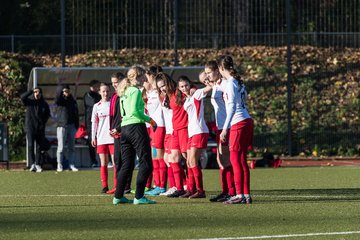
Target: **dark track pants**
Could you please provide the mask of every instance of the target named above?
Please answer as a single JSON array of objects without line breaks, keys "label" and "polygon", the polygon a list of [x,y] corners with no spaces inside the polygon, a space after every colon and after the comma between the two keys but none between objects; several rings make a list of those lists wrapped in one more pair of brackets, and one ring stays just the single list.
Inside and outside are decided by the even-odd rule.
[{"label": "dark track pants", "polygon": [[[121,151],[121,138],[114,138],[114,160],[116,167],[116,176],[120,176],[119,175],[122,164]],[[133,168],[130,172],[130,173],[126,182],[125,190],[127,190],[131,188],[131,184],[133,173]],[[133,160],[135,163],[135,158]]]},{"label": "dark track pants", "polygon": [[[27,148],[28,154],[29,166],[30,166],[35,163],[35,164],[39,165],[40,164],[39,159],[40,161],[40,145],[41,143],[45,137],[45,132],[41,131],[37,131],[33,130],[34,131],[28,131],[27,134],[27,139],[28,143]],[[35,149],[36,147],[36,151]]]},{"label": "dark track pants", "polygon": [[136,184],[136,189],[135,198],[139,199],[143,197],[146,184],[147,180],[153,169],[152,163],[150,141],[146,128],[145,123],[140,123],[136,124],[132,124],[121,127],[121,132],[122,134],[120,139],[121,147],[122,164],[117,178],[117,186],[115,196],[117,198],[123,197],[124,192],[126,184],[126,180],[128,179],[134,168],[134,160],[137,154],[139,163],[139,167]]}]

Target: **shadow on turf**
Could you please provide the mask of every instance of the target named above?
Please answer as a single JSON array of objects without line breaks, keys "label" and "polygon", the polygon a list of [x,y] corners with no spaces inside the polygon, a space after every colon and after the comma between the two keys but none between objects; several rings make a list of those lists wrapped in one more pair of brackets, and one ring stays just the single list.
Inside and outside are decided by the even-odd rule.
[{"label": "shadow on turf", "polygon": [[66,204],[62,205],[60,204],[56,204],[54,205],[21,205],[23,206],[16,205],[12,205],[0,206],[0,209],[13,208],[46,208],[63,207],[72,207],[70,208],[77,207],[93,207],[104,206],[101,204],[85,204],[79,205],[81,204],[73,205],[74,204],[70,205]]},{"label": "shadow on turf", "polygon": [[292,202],[309,202],[338,201],[360,201],[360,188],[344,188],[340,189],[300,189],[278,190],[261,190],[253,191],[253,196],[254,200],[258,203],[265,202],[277,202],[281,201]]}]

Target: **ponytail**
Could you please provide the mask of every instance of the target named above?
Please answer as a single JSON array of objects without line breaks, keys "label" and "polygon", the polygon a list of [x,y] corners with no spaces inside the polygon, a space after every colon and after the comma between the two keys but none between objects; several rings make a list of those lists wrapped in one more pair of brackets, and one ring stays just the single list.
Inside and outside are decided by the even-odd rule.
[{"label": "ponytail", "polygon": [[230,75],[237,81],[240,88],[243,84],[243,80],[242,82],[241,76],[236,70],[234,67],[233,60],[231,56],[227,55],[221,55],[217,60],[218,67],[221,67],[228,71],[229,71]]}]

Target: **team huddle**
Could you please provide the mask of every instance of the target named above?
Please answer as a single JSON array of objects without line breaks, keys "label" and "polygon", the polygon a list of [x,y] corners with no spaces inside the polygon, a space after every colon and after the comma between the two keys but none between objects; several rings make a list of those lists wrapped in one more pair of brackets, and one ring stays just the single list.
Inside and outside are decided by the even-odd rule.
[{"label": "team huddle", "polygon": [[[250,195],[250,174],[247,162],[247,151],[252,148],[253,130],[253,122],[247,110],[245,102],[247,95],[244,84],[235,69],[232,58],[228,55],[219,57],[217,61],[211,61],[207,62],[204,69],[199,75],[199,81],[206,86],[202,88],[196,88],[187,76],[181,76],[175,81],[170,76],[163,72],[161,66],[152,66],[147,69],[141,66],[134,66],[129,69],[126,77],[120,73],[112,75],[111,80],[116,93],[110,98],[108,85],[101,84],[100,89],[101,100],[94,105],[92,116],[92,143],[100,157],[101,166],[100,171],[103,192],[114,194],[113,204],[129,203],[138,204],[152,204],[156,202],[146,197],[159,195],[174,198],[186,198],[193,199],[206,197],[203,182],[202,172],[199,162],[202,150],[207,147],[209,132],[204,115],[204,99],[210,92],[212,105],[214,109],[216,125],[217,161],[219,166],[222,190],[220,194],[211,198],[210,202],[222,202],[226,204],[252,204],[252,199]],[[134,200],[127,199],[124,194],[129,192],[136,156],[138,160],[138,172],[136,180],[136,188]],[[114,166],[114,189],[108,190],[108,182],[107,161],[110,153]]]}]

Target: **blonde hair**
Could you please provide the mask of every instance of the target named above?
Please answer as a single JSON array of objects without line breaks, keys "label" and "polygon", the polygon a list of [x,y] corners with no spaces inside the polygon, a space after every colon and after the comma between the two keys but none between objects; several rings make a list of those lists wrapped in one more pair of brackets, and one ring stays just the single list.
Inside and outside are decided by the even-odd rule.
[{"label": "blonde hair", "polygon": [[120,83],[118,85],[116,91],[118,96],[120,97],[125,95],[125,92],[128,87],[131,86],[131,82],[130,82],[129,78],[126,78],[122,79]]},{"label": "blonde hair", "polygon": [[146,74],[146,71],[144,67],[140,65],[134,65],[131,67],[130,68],[127,73],[127,78],[130,80],[132,80],[142,76]]}]

